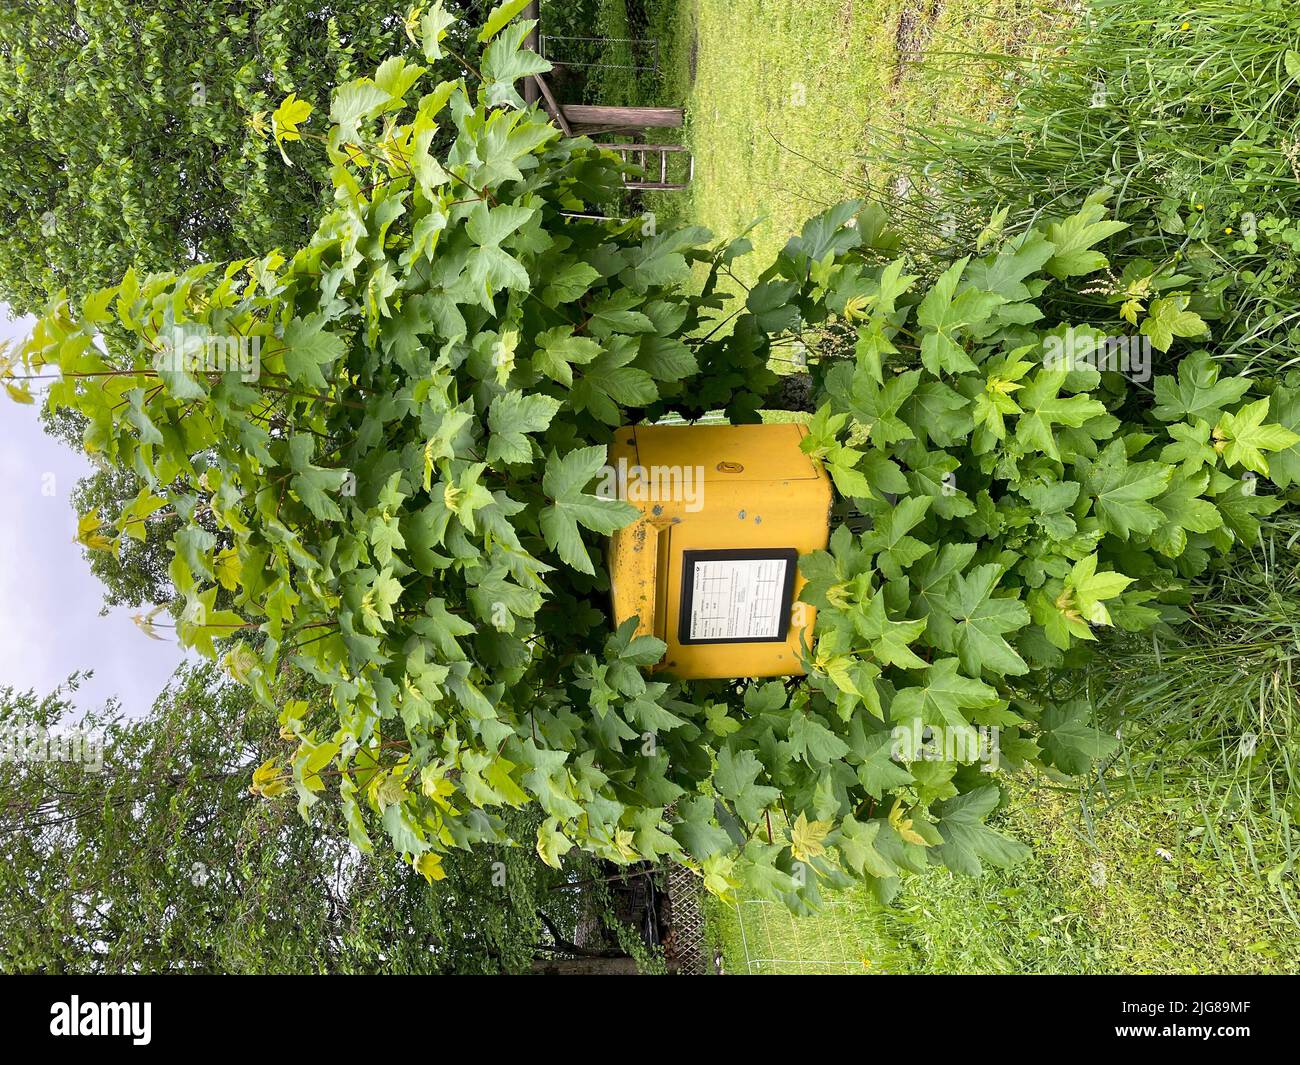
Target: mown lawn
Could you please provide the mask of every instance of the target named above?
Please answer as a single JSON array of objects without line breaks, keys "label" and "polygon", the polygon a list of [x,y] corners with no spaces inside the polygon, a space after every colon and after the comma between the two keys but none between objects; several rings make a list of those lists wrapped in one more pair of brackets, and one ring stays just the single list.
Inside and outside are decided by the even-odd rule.
[{"label": "mown lawn", "polygon": [[738,271],[742,278],[756,275],[807,217],[842,199],[888,185],[889,175],[865,173],[860,159],[867,143],[932,117],[938,107],[963,116],[995,117],[1006,98],[998,73],[978,60],[983,54],[1036,48],[1052,21],[1039,6],[1015,0],[932,2],[919,0],[680,0],[650,5],[668,45],[664,50],[664,95],[687,104],[687,140],[695,157],[695,178],[688,193],[656,197],[653,207],[660,216],[688,217],[721,237],[737,234],[757,218],[765,219],[752,236],[755,249]]},{"label": "mown lawn", "polygon": [[1284,897],[1268,889],[1241,846],[1224,851],[1206,839],[1200,817],[1148,799],[1124,804],[1095,820],[1090,832],[1071,797],[1042,785],[1018,784],[1003,829],[1034,846],[1033,857],[1012,871],[992,870],[980,881],[938,870],[910,880],[892,906],[881,908],[865,890],[850,890],[833,895],[822,915],[793,919],[777,905],[748,899],[733,905],[710,899],[710,916],[727,972],[734,974],[809,973],[1288,973],[1300,966],[1300,938]]},{"label": "mown lawn", "polygon": [[[1300,917],[1257,865],[1244,824],[1210,820],[1195,794],[1142,793],[1090,818],[1073,795],[1031,780],[1017,782],[1004,828],[1035,847],[1025,865],[975,881],[941,871],[911,880],[891,906],[882,908],[864,890],[839,893],[818,916],[794,920],[780,907],[754,900],[710,904],[712,928],[730,973],[1047,972],[1283,972],[1300,966]],[[1002,64],[986,62],[988,53],[1026,55],[1053,45],[1060,14],[1017,0],[933,2],[929,0],[657,0],[641,6],[663,49],[655,102],[687,104],[685,139],[695,156],[695,178],[688,192],[651,197],[647,205],[661,217],[701,223],[723,238],[765,219],[751,237],[756,249],[737,270],[742,282],[755,276],[807,216],[847,196],[893,192],[892,174],[867,172],[864,151],[940,114],[996,123],[1009,105]]]}]

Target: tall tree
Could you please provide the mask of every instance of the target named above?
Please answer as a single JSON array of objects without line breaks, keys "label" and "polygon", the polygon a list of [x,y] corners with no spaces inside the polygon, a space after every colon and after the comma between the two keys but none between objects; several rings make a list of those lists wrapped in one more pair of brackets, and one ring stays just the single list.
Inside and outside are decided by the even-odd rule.
[{"label": "tall tree", "polygon": [[[572,928],[578,899],[570,890],[551,891],[563,880],[526,850],[497,848],[448,860],[444,880],[433,886],[405,864],[360,856],[335,818],[321,808],[304,820],[289,795],[267,800],[248,791],[253,768],[285,745],[274,716],[209,667],[183,668],[146,718],[124,719],[110,707],[79,720],[74,703],[76,682],[44,699],[9,689],[0,690],[0,883],[0,966],[9,971],[76,972],[493,972],[526,970],[547,934],[538,914]],[[99,769],[65,738],[78,729],[104,743]]]},{"label": "tall tree", "polygon": [[387,0],[249,0],[197,3],[180,0],[9,0],[0,7],[0,263],[0,300],[20,311],[36,311],[54,291],[83,292],[121,276],[125,269],[172,269],[178,262],[220,261],[275,247],[295,248],[310,231],[330,189],[326,165],[317,153],[295,152],[293,167],[266,149],[259,131],[286,93],[317,108],[326,107],[332,86],[368,69],[401,44],[406,32],[400,8]]}]

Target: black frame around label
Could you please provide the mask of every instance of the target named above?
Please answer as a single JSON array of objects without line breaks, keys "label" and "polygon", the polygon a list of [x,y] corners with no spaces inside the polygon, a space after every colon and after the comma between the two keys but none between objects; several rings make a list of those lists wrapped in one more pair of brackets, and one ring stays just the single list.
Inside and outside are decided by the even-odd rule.
[{"label": "black frame around label", "polygon": [[[790,614],[793,603],[793,589],[798,553],[794,548],[686,550],[682,554],[681,600],[678,627],[678,643],[684,645],[769,643],[783,643],[789,635]],[[738,638],[707,638],[693,639],[690,635],[690,622],[694,585],[694,567],[697,562],[714,561],[763,561],[784,560],[786,564],[781,596],[777,635],[770,637]]]}]

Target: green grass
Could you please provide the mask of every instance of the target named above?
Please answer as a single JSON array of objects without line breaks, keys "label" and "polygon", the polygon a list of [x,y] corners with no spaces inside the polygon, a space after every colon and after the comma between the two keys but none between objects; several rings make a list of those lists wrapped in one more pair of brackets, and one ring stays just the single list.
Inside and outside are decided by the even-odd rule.
[{"label": "green grass", "polygon": [[933,211],[952,212],[964,233],[978,232],[996,206],[1008,207],[1012,226],[1025,224],[1039,212],[1065,211],[1094,191],[1107,186],[1115,215],[1132,226],[1115,244],[1158,263],[1178,258],[1181,270],[1223,279],[1222,294],[1201,311],[1215,322],[1215,353],[1262,373],[1293,364],[1296,339],[1295,292],[1300,276],[1300,147],[1297,143],[1300,7],[1268,0],[1091,0],[1093,17],[1069,38],[1068,47],[1045,53],[1036,64],[1005,57],[994,62],[1016,88],[1016,111],[993,124],[954,111],[911,122],[907,136],[872,140],[869,157],[911,175],[914,186]]},{"label": "green grass", "polygon": [[776,905],[749,900],[735,906],[711,899],[710,917],[728,972],[735,974],[830,973],[981,973],[1286,973],[1300,967],[1300,935],[1281,893],[1265,889],[1249,870],[1221,860],[1207,844],[1198,814],[1179,811],[1154,796],[1117,806],[1087,832],[1075,797],[1040,784],[1018,784],[1004,829],[1033,844],[1033,857],[1013,870],[992,870],[980,881],[938,870],[908,880],[892,906],[882,908],[864,888],[832,894],[824,913],[797,919]]},{"label": "green grass", "polygon": [[[862,190],[861,154],[873,129],[900,129],[931,116],[939,105],[955,113],[978,114],[1003,94],[996,80],[971,67],[971,55],[1018,46],[1037,38],[1045,22],[1017,0],[980,4],[965,0],[939,5],[932,25],[923,13],[931,8],[914,0],[802,0],[797,4],[767,0],[679,0],[675,12],[664,74],[668,95],[687,104],[686,140],[695,156],[695,179],[688,193],[655,197],[653,207],[662,218],[688,218],[722,237],[735,235],[760,216],[765,220],[752,237],[756,251],[739,266],[742,280],[755,276],[808,216]],[[915,48],[927,45],[932,51],[926,64],[908,61]],[[661,24],[667,24],[665,3],[659,7]]]}]

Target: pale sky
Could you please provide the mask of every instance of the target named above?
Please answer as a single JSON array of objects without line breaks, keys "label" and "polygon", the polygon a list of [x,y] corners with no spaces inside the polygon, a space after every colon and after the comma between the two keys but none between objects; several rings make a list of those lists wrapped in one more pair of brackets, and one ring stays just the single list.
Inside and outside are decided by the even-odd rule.
[{"label": "pale sky", "polygon": [[[76,670],[94,670],[94,678],[85,682],[73,700],[83,712],[117,695],[125,712],[135,717],[146,713],[185,653],[176,643],[150,641],[130,619],[131,609],[117,609],[101,618],[102,589],[74,540],[76,518],[70,497],[76,482],[91,470],[86,458],[45,434],[37,417],[37,406],[18,405],[0,392],[0,476],[6,499],[0,510],[0,685],[46,694]],[[24,338],[30,330],[31,320],[11,320],[6,306],[0,302],[0,338]]]}]

